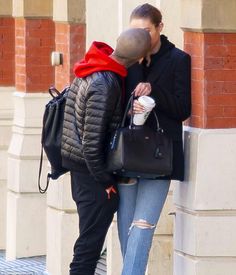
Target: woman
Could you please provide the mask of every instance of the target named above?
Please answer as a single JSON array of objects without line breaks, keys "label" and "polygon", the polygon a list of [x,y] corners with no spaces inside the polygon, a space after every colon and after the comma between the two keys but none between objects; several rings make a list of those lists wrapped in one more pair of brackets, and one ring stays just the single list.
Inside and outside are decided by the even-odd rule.
[{"label": "woman", "polygon": [[[136,64],[129,68],[126,83],[126,93],[128,98],[133,90],[136,96],[149,95],[155,99],[156,103],[155,110],[157,114],[161,128],[173,139],[173,172],[170,177],[160,178],[154,180],[148,179],[131,179],[126,183],[119,184],[120,202],[118,213],[118,229],[124,263],[123,268],[122,275],[144,275],[146,268],[154,231],[167,196],[171,179],[183,181],[184,177],[184,161],[182,131],[182,122],[189,117],[191,108],[190,83],[190,56],[184,52],[176,48],[164,35],[160,35],[163,27],[162,16],[158,9],[148,4],[144,4],[134,9],[130,18],[130,27],[146,29],[151,34],[151,56],[140,64]],[[134,113],[139,113],[144,111],[143,106],[136,100],[134,104]],[[150,114],[146,123],[151,127],[155,127],[155,117]]]}]

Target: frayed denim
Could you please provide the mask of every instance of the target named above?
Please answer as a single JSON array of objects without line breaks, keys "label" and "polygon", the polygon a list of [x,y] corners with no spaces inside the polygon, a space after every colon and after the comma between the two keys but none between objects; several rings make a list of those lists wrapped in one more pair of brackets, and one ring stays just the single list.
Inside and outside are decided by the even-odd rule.
[{"label": "frayed denim", "polygon": [[118,186],[120,197],[120,202],[117,215],[118,225],[118,230],[123,260],[123,266],[122,275],[144,275],[146,268],[149,254],[156,225],[158,221],[169,190],[170,180],[159,180],[139,179],[133,183],[123,184],[118,184]]}]

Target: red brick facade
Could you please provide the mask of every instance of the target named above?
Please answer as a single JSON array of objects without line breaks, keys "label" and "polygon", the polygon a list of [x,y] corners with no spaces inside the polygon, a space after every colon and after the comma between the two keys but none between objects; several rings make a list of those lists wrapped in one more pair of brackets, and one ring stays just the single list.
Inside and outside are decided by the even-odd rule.
[{"label": "red brick facade", "polygon": [[62,89],[66,85],[70,83],[74,79],[73,66],[75,62],[83,58],[85,51],[85,24],[75,24],[55,23],[55,31],[56,51],[57,51],[63,54],[63,65],[56,67],[55,74],[55,84],[58,89]]},{"label": "red brick facade", "polygon": [[[49,85],[55,85],[59,90],[72,81],[74,77],[73,70],[74,63],[83,57],[85,50],[85,24],[80,24],[58,23],[50,19],[1,18],[0,19],[0,86],[16,86],[16,91],[29,92],[47,92]],[[51,66],[51,52],[56,50],[63,54],[63,64],[55,68]]]},{"label": "red brick facade", "polygon": [[[53,84],[60,90],[74,79],[73,66],[75,62],[83,57],[85,50],[85,24],[75,24],[54,22],[50,19],[0,18],[0,86],[16,86],[16,91],[29,92],[46,92],[49,86]],[[184,37],[184,49],[191,55],[192,61],[192,115],[187,123],[191,126],[199,128],[236,128],[236,33],[215,33],[185,32]],[[55,50],[63,53],[63,65],[53,68],[50,62],[51,52]]]},{"label": "red brick facade", "polygon": [[54,70],[50,63],[50,53],[55,49],[54,22],[49,19],[20,19],[16,18],[15,21],[15,55],[16,53],[15,62],[15,70],[16,76],[15,81],[16,91],[33,92],[42,92],[48,89],[48,87],[54,83]]},{"label": "red brick facade", "polygon": [[192,114],[191,118],[188,122],[190,126],[201,128],[236,128],[236,33],[202,33],[186,32],[184,36],[184,46],[186,51],[191,55],[192,61]]},{"label": "red brick facade", "polygon": [[0,86],[14,86],[15,80],[15,30],[14,32],[15,27],[14,18],[0,18]]}]

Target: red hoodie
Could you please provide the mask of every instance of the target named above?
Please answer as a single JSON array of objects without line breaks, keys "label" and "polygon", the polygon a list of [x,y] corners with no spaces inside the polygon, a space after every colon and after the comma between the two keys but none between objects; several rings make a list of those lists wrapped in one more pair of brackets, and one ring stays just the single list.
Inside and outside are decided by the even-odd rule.
[{"label": "red hoodie", "polygon": [[127,71],[125,67],[117,62],[109,56],[112,54],[113,50],[110,46],[102,42],[98,42],[94,41],[86,54],[84,59],[76,63],[74,67],[74,72],[76,76],[81,78],[89,75],[95,72],[100,71],[111,71],[118,74],[122,77],[124,77],[127,75]]}]

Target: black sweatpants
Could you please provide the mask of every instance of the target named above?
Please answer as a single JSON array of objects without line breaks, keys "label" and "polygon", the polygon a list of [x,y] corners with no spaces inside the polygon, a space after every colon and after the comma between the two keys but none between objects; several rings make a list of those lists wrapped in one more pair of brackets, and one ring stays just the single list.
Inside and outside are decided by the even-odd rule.
[{"label": "black sweatpants", "polygon": [[95,181],[93,177],[89,174],[77,172],[71,172],[71,177],[72,197],[76,204],[79,217],[79,228],[80,234],[74,245],[74,254],[72,262],[70,265],[70,275],[94,275],[96,264],[100,256],[104,241],[109,227],[112,221],[114,213],[115,213],[118,207],[118,194],[112,194],[110,200],[103,186]]}]

